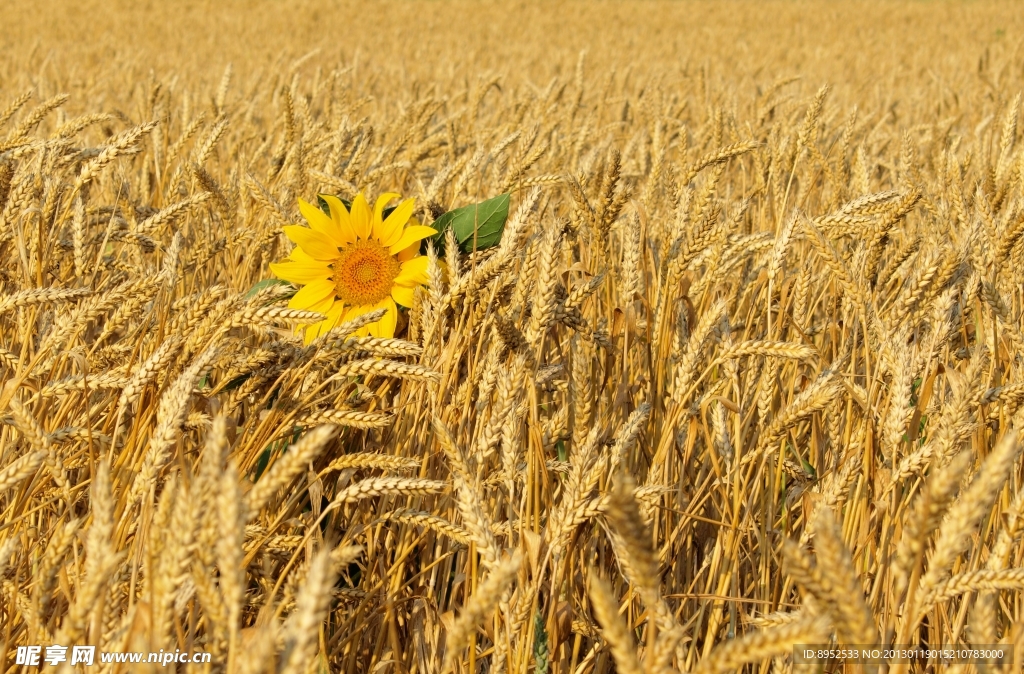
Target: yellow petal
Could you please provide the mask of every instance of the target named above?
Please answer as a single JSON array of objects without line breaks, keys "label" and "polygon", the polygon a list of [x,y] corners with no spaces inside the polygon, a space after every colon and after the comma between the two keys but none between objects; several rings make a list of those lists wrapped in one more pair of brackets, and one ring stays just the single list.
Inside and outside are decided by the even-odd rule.
[{"label": "yellow petal", "polygon": [[[349,322],[375,309],[374,305],[359,305],[347,308],[346,312],[341,322]],[[350,334],[350,336],[360,337],[370,335],[369,327],[365,325]]]},{"label": "yellow petal", "polygon": [[425,256],[419,256],[403,263],[402,262],[400,273],[394,280],[394,284],[407,286],[420,285],[424,285],[429,282],[429,277],[426,271],[430,260]]},{"label": "yellow petal", "polygon": [[300,211],[303,216],[313,230],[325,235],[334,243],[336,248],[352,241],[345,241],[340,230],[336,225],[332,218],[323,213],[321,209],[301,199],[298,199]]},{"label": "yellow petal", "polygon": [[343,322],[349,322],[373,310],[373,305],[356,305],[348,308],[344,315]]},{"label": "yellow petal", "polygon": [[[304,344],[307,345],[312,341],[329,329],[329,320],[324,320],[309,325],[299,326],[299,328],[304,330]],[[342,311],[344,308],[344,303],[340,301],[335,301],[333,294],[318,303],[306,309],[327,315],[334,311]]]},{"label": "yellow petal", "polygon": [[331,293],[322,300],[306,308],[306,310],[313,311],[325,315],[337,304],[343,304],[343,302],[336,301],[334,293]]},{"label": "yellow petal", "polygon": [[404,262],[413,259],[419,255],[420,246],[420,242],[415,242],[406,248],[400,251],[395,255],[400,262]]},{"label": "yellow petal", "polygon": [[413,287],[398,285],[394,285],[391,291],[391,296],[397,303],[410,308],[414,306],[415,300],[415,288]]},{"label": "yellow petal", "polygon": [[392,298],[389,297],[384,300],[388,306],[388,313],[379,321],[382,325],[381,334],[382,337],[393,338],[395,334],[398,320],[398,307]]},{"label": "yellow petal", "polygon": [[372,336],[382,338],[393,338],[397,323],[397,307],[394,301],[391,297],[387,297],[373,305],[371,310],[388,309],[382,318],[378,321],[368,325],[369,332]]},{"label": "yellow petal", "polygon": [[400,197],[400,195],[395,193],[384,193],[379,195],[375,203],[373,218],[373,224],[377,225],[383,221],[383,210],[388,203],[394,199]]},{"label": "yellow petal", "polygon": [[300,248],[298,247],[294,247],[289,255],[289,260],[300,263],[320,265],[327,267],[328,263],[316,259],[309,255]]},{"label": "yellow petal", "polygon": [[335,284],[332,282],[324,279],[315,281],[301,288],[290,300],[288,306],[293,309],[316,310],[311,308],[320,304],[327,298],[334,298]]},{"label": "yellow petal", "polygon": [[390,247],[398,241],[402,234],[403,228],[408,221],[415,207],[415,199],[410,198],[402,202],[388,217],[379,227],[378,236],[382,246]]},{"label": "yellow petal", "polygon": [[326,313],[327,319],[327,323],[329,323],[329,329],[333,329],[339,325],[343,316],[344,316],[346,307],[343,301],[337,301]]},{"label": "yellow petal", "polygon": [[350,215],[350,220],[353,230],[359,239],[368,239],[372,233],[371,216],[368,205],[362,193],[358,193],[353,200]]},{"label": "yellow petal", "polygon": [[295,284],[304,285],[327,278],[331,275],[331,271],[326,264],[315,262],[311,264],[289,260],[281,263],[273,263],[269,265],[272,273],[277,277]]},{"label": "yellow petal", "polygon": [[412,244],[437,233],[434,228],[421,225],[406,227],[397,242],[390,246],[390,252],[394,254],[402,250]]},{"label": "yellow petal", "polygon": [[320,195],[328,204],[330,208],[332,219],[339,231],[342,239],[346,245],[352,243],[356,240],[356,234],[351,223],[349,212],[339,198],[329,195]]},{"label": "yellow petal", "polygon": [[330,308],[323,312],[326,316],[325,320],[318,322],[307,327],[304,340],[306,344],[319,337],[326,334],[336,326],[345,309],[344,302],[336,301]]},{"label": "yellow petal", "polygon": [[282,229],[287,237],[302,248],[305,253],[318,260],[325,261],[332,261],[338,257],[338,246],[326,235],[308,228],[300,226],[287,226]]}]

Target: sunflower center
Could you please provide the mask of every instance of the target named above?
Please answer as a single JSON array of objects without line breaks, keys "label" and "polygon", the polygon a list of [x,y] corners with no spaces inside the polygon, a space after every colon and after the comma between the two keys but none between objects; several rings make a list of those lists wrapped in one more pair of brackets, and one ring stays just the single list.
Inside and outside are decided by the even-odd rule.
[{"label": "sunflower center", "polygon": [[355,306],[374,304],[389,296],[395,279],[400,271],[400,262],[375,240],[358,240],[358,241],[341,251],[339,257],[332,266],[334,271],[333,276],[336,287],[336,296],[347,304]]}]

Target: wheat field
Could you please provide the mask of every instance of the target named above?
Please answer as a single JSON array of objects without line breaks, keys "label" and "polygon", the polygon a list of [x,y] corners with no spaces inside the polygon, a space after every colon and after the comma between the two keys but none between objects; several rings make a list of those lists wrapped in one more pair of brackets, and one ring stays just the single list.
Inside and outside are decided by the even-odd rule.
[{"label": "wheat field", "polygon": [[[160,664],[18,663],[25,646],[89,645],[102,652],[208,652],[210,662],[169,665],[177,672],[560,673],[880,671],[875,664],[795,662],[793,644],[1024,647],[1024,478],[1018,433],[1024,418],[1024,158],[1018,125],[1024,81],[1024,14],[1014,2],[509,2],[169,2],[8,0],[0,18],[0,671],[161,672]],[[413,196],[424,224],[448,210],[511,192],[511,211],[498,246],[468,254],[426,245],[430,280],[391,338],[351,336],[367,319],[346,324],[306,347],[296,329],[310,313],[287,308],[288,285],[257,285],[292,247],[281,228],[301,221],[297,199],[360,193]],[[892,663],[892,671],[1019,671],[1022,653],[1004,663]]]}]

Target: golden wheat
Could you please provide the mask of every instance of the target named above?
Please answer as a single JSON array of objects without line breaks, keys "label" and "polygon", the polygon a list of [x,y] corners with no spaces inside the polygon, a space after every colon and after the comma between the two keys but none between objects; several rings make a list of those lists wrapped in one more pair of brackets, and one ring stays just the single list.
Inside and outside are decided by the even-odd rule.
[{"label": "golden wheat", "polygon": [[[1024,485],[1019,435],[1024,418],[1024,145],[1020,141],[1022,14],[1010,3],[565,2],[247,3],[14,2],[0,5],[0,573],[0,672],[18,671],[19,646],[94,645],[101,651],[210,652],[211,664],[175,663],[187,672],[404,672],[420,674],[795,671],[794,644],[1023,646]],[[446,211],[509,193],[509,214],[498,246],[467,255],[452,232],[424,245],[429,280],[390,338],[353,336],[383,313],[364,314],[306,346],[295,329],[323,316],[286,305],[295,288],[263,281],[292,248],[281,227],[301,221],[297,199],[358,194],[416,197],[415,218],[428,225]],[[894,663],[890,671],[928,671],[917,663]]]}]

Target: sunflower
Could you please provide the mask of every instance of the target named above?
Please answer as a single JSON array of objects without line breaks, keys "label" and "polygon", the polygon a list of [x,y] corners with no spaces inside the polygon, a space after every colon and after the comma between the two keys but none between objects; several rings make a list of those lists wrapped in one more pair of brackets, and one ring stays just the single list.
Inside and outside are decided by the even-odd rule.
[{"label": "sunflower", "polygon": [[436,233],[435,229],[421,225],[413,217],[414,199],[403,200],[386,218],[382,217],[384,207],[399,195],[391,193],[381,194],[372,211],[362,192],[353,199],[350,211],[337,197],[321,195],[329,206],[330,216],[306,201],[299,199],[300,212],[310,227],[295,225],[282,228],[285,234],[296,246],[285,261],[269,265],[278,278],[303,286],[288,303],[291,308],[315,311],[325,315],[325,320],[304,327],[304,343],[308,343],[340,324],[372,311],[386,309],[385,315],[378,321],[363,327],[355,334],[389,338],[394,336],[397,319],[397,304],[409,307],[413,305],[415,288],[428,282],[427,270],[428,258],[419,254],[421,240]]}]

